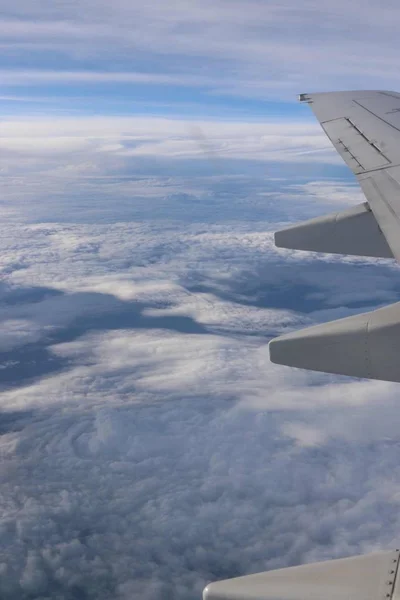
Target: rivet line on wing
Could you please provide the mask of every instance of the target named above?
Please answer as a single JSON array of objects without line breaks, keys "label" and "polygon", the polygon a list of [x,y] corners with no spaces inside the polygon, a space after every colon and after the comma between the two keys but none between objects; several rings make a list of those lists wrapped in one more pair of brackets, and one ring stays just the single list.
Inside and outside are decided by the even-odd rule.
[{"label": "rivet line on wing", "polygon": [[384,600],[390,599],[393,597],[394,589],[399,568],[400,553],[400,549],[396,549],[394,555],[396,556],[392,559],[392,563],[388,573],[389,577],[386,583],[386,591],[384,595]]}]

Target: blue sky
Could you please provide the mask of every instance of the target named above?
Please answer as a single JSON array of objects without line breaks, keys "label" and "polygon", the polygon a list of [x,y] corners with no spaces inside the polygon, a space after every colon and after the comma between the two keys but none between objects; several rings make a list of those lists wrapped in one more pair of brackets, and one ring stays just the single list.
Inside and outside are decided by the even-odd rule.
[{"label": "blue sky", "polygon": [[22,0],[15,4],[2,6],[2,50],[0,64],[3,97],[18,98],[18,102],[4,99],[6,111],[24,112],[21,102],[32,102],[32,110],[63,110],[93,114],[189,114],[198,118],[210,113],[219,116],[283,115],[302,115],[293,102],[298,92],[366,87],[379,88],[396,87],[399,9],[395,1],[386,3],[384,13],[378,3],[358,1],[353,3],[303,0],[300,5],[292,0],[277,3],[261,0],[167,2],[161,0],[148,6],[140,2],[118,0],[111,5],[101,0],[62,3],[45,1],[36,6]]},{"label": "blue sky", "polygon": [[153,2],[86,0],[17,2],[2,5],[0,25],[0,178],[0,596],[2,600],[195,600],[209,581],[279,567],[398,546],[400,530],[399,414],[397,384],[311,373],[270,364],[267,343],[275,335],[398,301],[400,287],[397,266],[391,261],[285,251],[274,248],[273,232],[289,223],[346,208],[365,200],[353,177],[335,153],[307,107],[296,102],[297,93],[357,88],[400,89],[398,62],[400,11],[397,3],[355,2],[240,0]]}]

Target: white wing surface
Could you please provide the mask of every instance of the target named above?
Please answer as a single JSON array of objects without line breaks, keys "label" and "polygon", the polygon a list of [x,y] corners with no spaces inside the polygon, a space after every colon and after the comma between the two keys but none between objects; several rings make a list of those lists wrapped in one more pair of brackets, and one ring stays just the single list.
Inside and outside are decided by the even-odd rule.
[{"label": "white wing surface", "polygon": [[362,188],[377,222],[395,258],[400,262],[400,93],[384,91],[356,91],[313,94],[301,94],[300,100],[309,104],[325,132],[340,155],[356,176]]},{"label": "white wing surface", "polygon": [[[276,246],[295,249],[381,257],[393,257],[400,263],[400,93],[384,91],[351,91],[330,93],[300,94],[300,101],[308,103],[337,151],[356,176],[368,202],[348,210],[292,226],[275,234]],[[272,362],[308,369],[347,375],[400,382],[400,302],[388,307],[281,336],[270,343],[270,354]]]},{"label": "white wing surface", "polygon": [[212,583],[203,591],[203,600],[390,600],[399,600],[398,572],[399,550],[316,563],[281,569]]}]

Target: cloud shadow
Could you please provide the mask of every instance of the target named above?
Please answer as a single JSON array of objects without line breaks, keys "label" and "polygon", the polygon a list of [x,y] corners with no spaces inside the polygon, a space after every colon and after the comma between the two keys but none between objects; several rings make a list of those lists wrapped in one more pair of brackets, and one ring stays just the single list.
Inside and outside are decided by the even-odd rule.
[{"label": "cloud shadow", "polygon": [[[191,317],[176,315],[147,315],[146,310],[157,308],[155,304],[135,301],[124,301],[111,294],[92,292],[67,293],[47,287],[9,287],[5,284],[0,284],[0,322],[21,318],[34,323],[39,331],[40,339],[0,351],[0,388],[5,389],[20,387],[43,377],[67,370],[75,364],[74,358],[58,356],[51,349],[52,345],[73,341],[91,332],[130,329],[142,330],[161,329],[183,334],[221,334],[216,327],[207,328]],[[400,278],[395,278],[395,271],[391,265],[361,263],[363,264],[286,261],[270,261],[257,261],[257,263],[226,277],[208,277],[202,272],[194,272],[181,283],[190,293],[209,293],[223,300],[251,307],[283,309],[305,314],[341,306],[356,309],[397,301],[400,291]],[[337,289],[342,294],[344,290],[348,295],[336,303],[331,291]],[[268,338],[278,332],[265,331],[263,337]],[[233,331],[231,335],[239,335],[239,331]]]},{"label": "cloud shadow", "polygon": [[30,410],[23,410],[19,411],[0,411],[0,436],[9,433],[14,432],[21,431],[25,426],[32,418],[34,411]]},{"label": "cloud shadow", "polygon": [[[51,350],[52,345],[75,340],[90,332],[126,329],[162,329],[185,334],[207,334],[207,329],[190,317],[177,315],[165,316],[149,316],[145,314],[146,309],[155,307],[143,302],[121,300],[111,294],[92,292],[80,292],[68,294],[49,288],[33,288],[10,289],[9,293],[3,285],[0,291],[0,305],[2,309],[2,321],[22,317],[31,321],[38,323],[43,334],[39,340],[9,349],[0,352],[0,386],[4,389],[18,387],[34,381],[38,379],[70,368],[75,363],[72,359],[56,355]],[[63,312],[67,312],[67,318],[63,317]]]},{"label": "cloud shadow", "polygon": [[[305,314],[345,305],[347,308],[360,309],[377,304],[395,302],[400,295],[400,270],[398,279],[392,266],[379,264],[332,263],[314,261],[309,263],[297,261],[284,263],[268,261],[249,266],[248,270],[241,270],[228,277],[209,278],[201,274],[192,274],[190,279],[181,282],[190,293],[205,293],[214,295],[222,300],[259,308],[269,308],[289,310]],[[382,289],[382,279],[388,284]],[[335,301],[335,293],[331,290],[337,290],[337,301]],[[342,300],[346,292],[346,301]],[[387,299],[393,295],[393,300]]]}]

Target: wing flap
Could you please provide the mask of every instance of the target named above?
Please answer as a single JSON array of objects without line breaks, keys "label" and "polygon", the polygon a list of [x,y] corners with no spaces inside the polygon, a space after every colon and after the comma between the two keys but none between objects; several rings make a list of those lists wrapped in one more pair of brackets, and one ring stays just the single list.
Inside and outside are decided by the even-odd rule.
[{"label": "wing flap", "polygon": [[349,118],[341,118],[322,123],[323,129],[335,147],[355,174],[363,173],[390,165],[391,161],[384,155],[375,142],[371,140]]},{"label": "wing flap", "polygon": [[[355,174],[365,171],[392,165],[400,165],[400,95],[394,92],[376,91],[354,91],[352,92],[338,92],[301,95],[304,102],[308,102],[318,120],[338,152]],[[362,170],[356,162],[349,160],[349,152],[337,141],[343,133],[349,140],[348,145],[344,140],[344,145],[351,149],[354,144],[362,144],[359,149],[364,156],[365,166],[360,159]],[[362,143],[357,134],[361,136],[366,143]],[[353,154],[358,158],[357,151]],[[377,160],[378,164],[373,163]]]}]

